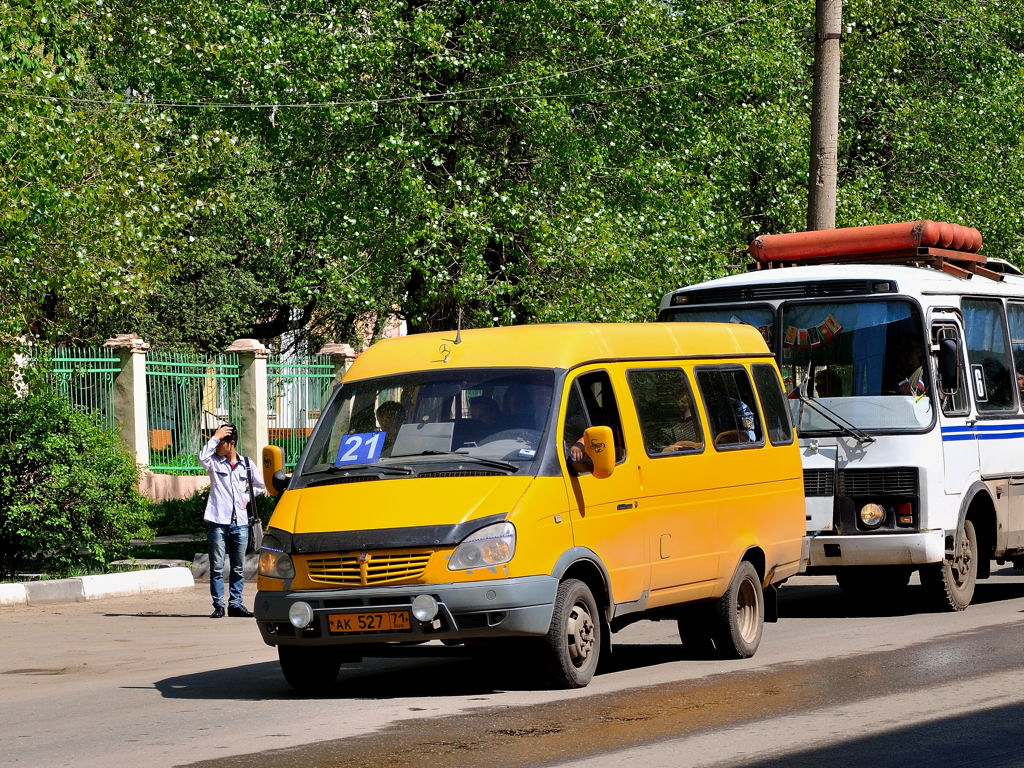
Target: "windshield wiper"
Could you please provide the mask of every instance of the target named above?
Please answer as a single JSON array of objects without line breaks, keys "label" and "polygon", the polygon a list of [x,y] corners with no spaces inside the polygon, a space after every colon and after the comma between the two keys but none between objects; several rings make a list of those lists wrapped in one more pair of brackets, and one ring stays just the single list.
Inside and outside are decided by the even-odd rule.
[{"label": "windshield wiper", "polygon": [[391,464],[387,465],[369,464],[354,464],[352,465],[338,466],[334,465],[318,470],[311,471],[303,473],[302,477],[310,477],[319,475],[355,472],[359,474],[389,474],[410,475],[414,474],[413,468],[405,465]]},{"label": "windshield wiper", "polygon": [[874,437],[869,435],[821,403],[801,393],[798,393],[801,403],[809,406],[820,415],[835,426],[839,428],[842,432],[862,443],[871,443],[875,441]]},{"label": "windshield wiper", "polygon": [[518,472],[520,468],[519,465],[506,461],[473,455],[456,451],[452,452],[447,451],[427,450],[416,454],[402,454],[401,457],[418,456],[447,456],[456,457],[460,460],[467,459],[478,463],[513,472]]}]

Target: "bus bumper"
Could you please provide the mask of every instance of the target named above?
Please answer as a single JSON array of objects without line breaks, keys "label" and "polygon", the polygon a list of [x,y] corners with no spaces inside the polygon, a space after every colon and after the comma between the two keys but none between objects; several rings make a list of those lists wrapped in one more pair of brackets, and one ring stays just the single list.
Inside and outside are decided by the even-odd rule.
[{"label": "bus bumper", "polygon": [[[254,604],[256,622],[267,645],[338,645],[421,642],[435,640],[534,635],[546,635],[550,624],[558,581],[550,575],[464,583],[428,584],[393,587],[290,591],[259,591]],[[383,631],[333,632],[330,618],[349,615],[357,616],[377,612],[396,612],[410,616],[408,628]],[[422,623],[411,616],[412,600],[419,595],[430,595],[436,600],[438,609],[436,619]],[[296,628],[289,622],[289,609],[297,602],[304,602],[312,609],[313,619],[306,627]]]},{"label": "bus bumper", "polygon": [[922,565],[942,562],[945,557],[945,533],[942,529],[910,533],[852,535],[838,535],[820,534],[810,539],[808,569],[851,566],[892,565]]}]

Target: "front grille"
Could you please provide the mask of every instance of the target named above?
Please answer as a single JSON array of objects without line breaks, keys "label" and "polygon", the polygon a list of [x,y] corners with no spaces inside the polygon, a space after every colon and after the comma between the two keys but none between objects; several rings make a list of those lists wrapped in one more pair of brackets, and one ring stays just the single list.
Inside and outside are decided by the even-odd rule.
[{"label": "front grille", "polygon": [[359,555],[351,554],[332,557],[310,559],[307,563],[308,574],[311,580],[333,584],[358,586],[377,585],[419,578],[424,572],[431,556],[430,552],[396,554],[386,553],[367,553],[361,562]]},{"label": "front grille", "polygon": [[862,469],[854,469],[839,471],[839,494],[855,498],[873,496],[918,496],[918,469],[905,467],[872,470]]},{"label": "front grille", "polygon": [[804,470],[804,493],[805,497],[829,497],[834,495],[834,481],[835,473],[833,469],[812,469],[810,470]]}]

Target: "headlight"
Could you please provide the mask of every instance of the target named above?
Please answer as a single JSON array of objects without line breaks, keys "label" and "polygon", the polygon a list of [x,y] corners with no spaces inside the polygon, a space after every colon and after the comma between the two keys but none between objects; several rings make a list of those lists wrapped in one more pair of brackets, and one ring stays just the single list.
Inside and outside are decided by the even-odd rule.
[{"label": "headlight", "polygon": [[448,563],[448,570],[462,570],[499,565],[511,560],[515,551],[515,528],[511,523],[503,522],[481,528],[466,538],[457,546]]},{"label": "headlight", "polygon": [[863,524],[869,528],[873,528],[882,524],[886,517],[886,509],[878,504],[870,503],[864,505],[860,511],[860,518]]},{"label": "headlight", "polygon": [[290,606],[288,611],[289,621],[295,628],[300,629],[307,627],[313,620],[313,609],[307,602],[299,601]]},{"label": "headlight", "polygon": [[279,579],[287,579],[294,578],[295,574],[295,570],[294,565],[290,557],[287,553],[261,548],[259,556],[259,575]]}]

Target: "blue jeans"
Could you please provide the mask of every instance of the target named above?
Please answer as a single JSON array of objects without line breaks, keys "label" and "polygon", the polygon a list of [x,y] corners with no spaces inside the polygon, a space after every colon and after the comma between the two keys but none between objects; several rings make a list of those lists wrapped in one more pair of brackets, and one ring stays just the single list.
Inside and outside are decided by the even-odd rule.
[{"label": "blue jeans", "polygon": [[229,606],[242,606],[242,595],[244,584],[244,567],[248,536],[248,526],[242,525],[208,523],[208,536],[210,571],[210,589],[214,607],[224,607],[224,585],[223,572],[225,564],[225,554],[230,562],[229,599]]}]

